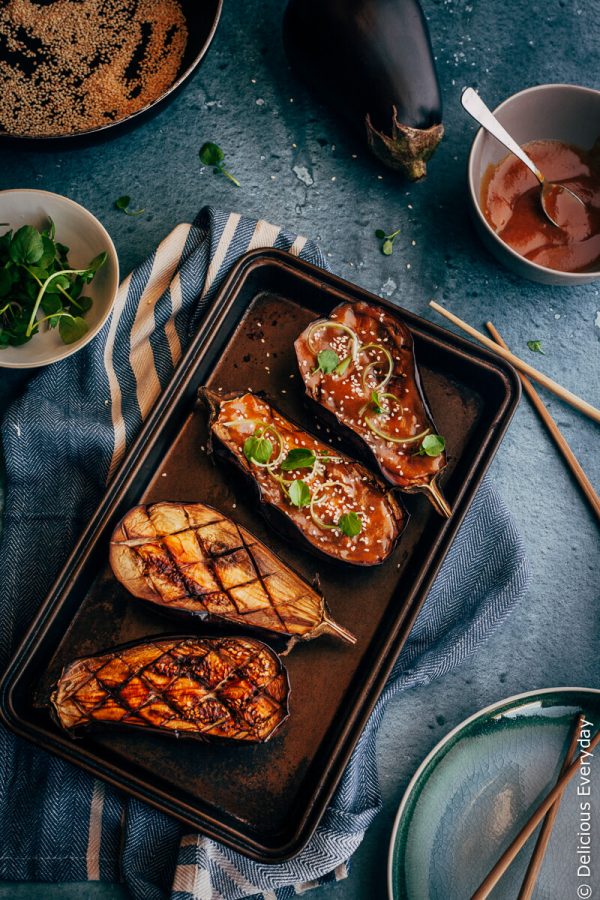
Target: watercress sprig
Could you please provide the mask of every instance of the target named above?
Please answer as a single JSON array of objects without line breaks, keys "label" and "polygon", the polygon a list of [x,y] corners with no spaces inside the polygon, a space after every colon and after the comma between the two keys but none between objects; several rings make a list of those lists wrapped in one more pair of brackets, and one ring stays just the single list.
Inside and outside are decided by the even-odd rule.
[{"label": "watercress sprig", "polygon": [[[86,268],[74,269],[68,262],[69,248],[57,240],[54,222],[49,218],[46,228],[38,229],[31,225],[24,225],[14,232],[10,230],[0,236],[0,348],[24,344],[40,331],[41,327],[57,328],[64,343],[71,343],[79,339],[89,329],[84,317],[92,305],[92,299],[82,294],[84,286],[89,283],[106,260],[107,253],[100,253]],[[37,318],[41,310],[43,316]]]},{"label": "watercress sprig", "polygon": [[542,348],[542,341],[538,339],[532,340],[527,341],[527,346],[530,351],[539,353],[545,356],[545,352]]},{"label": "watercress sprig", "polygon": [[391,255],[393,252],[395,240],[400,233],[401,229],[399,229],[387,235],[383,229],[377,229],[375,232],[375,236],[382,242],[380,248],[382,253],[387,256]]},{"label": "watercress sprig", "polygon": [[442,454],[445,448],[445,440],[442,436],[434,434],[428,434],[423,439],[419,449],[415,455],[427,456],[432,457],[436,457]]},{"label": "watercress sprig", "polygon": [[204,165],[213,167],[214,174],[222,174],[238,187],[241,186],[239,181],[228,171],[224,168],[224,161],[225,155],[223,149],[213,142],[205,142],[200,149],[199,154],[199,158]]},{"label": "watercress sprig", "polygon": [[124,195],[115,200],[115,207],[126,215],[132,217],[137,217],[145,212],[145,208],[141,208],[136,210],[130,210],[129,208],[131,200],[130,196]]}]

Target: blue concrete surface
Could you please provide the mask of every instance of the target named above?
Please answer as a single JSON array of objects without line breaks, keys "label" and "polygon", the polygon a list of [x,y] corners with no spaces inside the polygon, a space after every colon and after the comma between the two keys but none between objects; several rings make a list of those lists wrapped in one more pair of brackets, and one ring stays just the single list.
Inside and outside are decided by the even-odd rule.
[{"label": "blue concrete surface", "polygon": [[[477,327],[491,318],[514,351],[528,358],[527,339],[541,339],[547,354],[530,360],[567,387],[598,404],[600,391],[600,284],[570,289],[535,286],[508,275],[482,248],[468,220],[465,183],[466,157],[475,128],[458,107],[461,88],[473,84],[493,106],[518,89],[548,81],[582,83],[596,88],[600,62],[600,21],[597,4],[575,0],[425,0],[445,99],[447,135],[424,182],[410,187],[372,161],[360,140],[353,137],[296,82],[288,70],[279,39],[280,1],[235,3],[229,0],[212,50],[195,78],[170,107],[135,131],[92,147],[39,152],[0,148],[1,187],[37,187],[63,193],[84,204],[102,220],[116,241],[123,273],[138,263],[175,224],[190,219],[206,203],[263,216],[318,239],[337,273],[429,318],[428,300],[434,296]],[[378,741],[384,808],[356,855],[350,879],[321,890],[322,899],[384,898],[387,848],[393,816],[407,782],[423,757],[446,732],[475,710],[509,694],[549,685],[600,685],[599,653],[598,525],[531,408],[524,400],[492,467],[493,478],[516,517],[526,541],[534,573],[530,592],[506,623],[473,658],[439,682],[400,696],[389,706]],[[599,428],[547,393],[543,397],[592,480],[600,487]],[[55,887],[0,885],[0,898],[118,898],[121,890],[90,885]],[[228,167],[242,181],[240,190],[200,166],[197,150],[206,139],[218,142],[226,151]],[[372,231],[402,228],[392,257],[382,257]],[[114,199],[126,193],[147,212],[131,220],[112,208]],[[23,378],[0,374],[0,403],[6,403]]]}]

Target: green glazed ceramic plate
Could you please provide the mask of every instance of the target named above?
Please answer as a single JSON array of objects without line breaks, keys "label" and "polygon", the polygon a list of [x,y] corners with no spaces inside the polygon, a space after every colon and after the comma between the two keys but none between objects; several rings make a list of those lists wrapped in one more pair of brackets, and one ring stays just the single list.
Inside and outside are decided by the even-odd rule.
[{"label": "green glazed ceramic plate", "polygon": [[[388,874],[390,900],[468,900],[554,784],[567,749],[575,717],[582,711],[595,728],[600,725],[600,690],[581,688],[555,688],[518,695],[497,703],[472,716],[448,734],[425,759],[410,782],[401,803],[392,834]],[[535,900],[562,900],[600,896],[600,756],[591,759],[589,781],[576,773],[564,795],[534,894]],[[509,868],[491,896],[496,900],[516,900],[536,838],[537,831]],[[590,874],[580,868],[588,841],[592,843]]]}]

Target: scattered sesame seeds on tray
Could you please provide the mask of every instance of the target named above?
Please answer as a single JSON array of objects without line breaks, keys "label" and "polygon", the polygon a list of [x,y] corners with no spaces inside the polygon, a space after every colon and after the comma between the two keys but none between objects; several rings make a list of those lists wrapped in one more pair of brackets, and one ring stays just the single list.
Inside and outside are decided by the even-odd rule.
[{"label": "scattered sesame seeds on tray", "polygon": [[180,70],[188,38],[185,16],[178,0],[58,0],[42,4],[28,0],[9,0],[0,4],[0,78],[3,90],[0,94],[0,132],[17,136],[48,137],[82,132],[116,122],[138,111],[161,96],[175,81]]}]

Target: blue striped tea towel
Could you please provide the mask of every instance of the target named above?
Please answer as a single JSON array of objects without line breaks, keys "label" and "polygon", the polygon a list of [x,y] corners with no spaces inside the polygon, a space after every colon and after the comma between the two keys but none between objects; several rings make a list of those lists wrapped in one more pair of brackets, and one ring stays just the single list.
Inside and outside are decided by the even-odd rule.
[{"label": "blue striped tea towel", "polygon": [[[398,692],[443,675],[475,649],[503,619],[525,590],[529,572],[522,544],[511,518],[490,483],[484,481],[387,685],[358,744],[329,809],[309,845],[295,858],[279,865],[260,865],[187,829],[179,823],[1,730],[0,827],[0,880],[37,881],[124,880],[135,900],[232,900],[243,897],[288,898],[326,880],[344,877],[347,864],[380,806],[374,741],[388,700]],[[315,244],[266,223],[205,208],[193,225],[179,225],[122,285],[112,317],[95,340],[82,351],[42,372],[8,411],[1,429],[7,469],[7,494],[0,548],[0,651],[4,665],[48,589],[144,419],[172,373],[204,313],[234,261],[246,250],[273,245],[324,267],[326,262]]]}]

